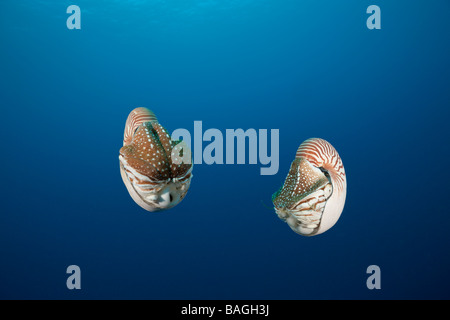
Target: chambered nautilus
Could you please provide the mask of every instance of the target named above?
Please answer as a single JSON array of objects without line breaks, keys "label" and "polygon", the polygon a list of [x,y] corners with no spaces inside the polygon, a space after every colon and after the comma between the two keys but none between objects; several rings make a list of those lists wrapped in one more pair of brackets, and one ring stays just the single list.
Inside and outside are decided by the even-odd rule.
[{"label": "chambered nautilus", "polygon": [[282,187],[271,197],[278,217],[287,223],[293,231],[301,235],[310,236],[321,234],[331,228],[338,220],[344,208],[347,187],[345,170],[341,159],[338,153],[330,143],[322,139],[312,138],[303,142],[298,148],[295,159],[292,163],[287,177]]},{"label": "chambered nautilus", "polygon": [[146,108],[135,108],[129,115],[126,122],[123,144],[119,154],[121,176],[130,195],[137,204],[148,211],[158,211],[171,208],[178,204],[185,196],[189,188],[192,175],[192,162],[190,148],[181,140],[172,140],[168,132],[158,121],[154,113]]}]

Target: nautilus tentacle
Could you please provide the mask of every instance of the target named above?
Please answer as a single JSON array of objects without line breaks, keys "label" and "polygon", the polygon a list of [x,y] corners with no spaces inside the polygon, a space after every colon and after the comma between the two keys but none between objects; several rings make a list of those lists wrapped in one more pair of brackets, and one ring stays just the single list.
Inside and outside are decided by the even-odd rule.
[{"label": "nautilus tentacle", "polygon": [[273,195],[272,199],[277,215],[283,220],[297,233],[308,236],[321,234],[331,228],[338,220],[343,210],[346,197],[346,176],[342,160],[333,146],[325,140],[317,138],[312,138],[303,142],[298,148],[295,159],[292,163],[288,175],[282,188]]},{"label": "nautilus tentacle", "polygon": [[192,161],[190,149],[183,141],[173,141],[168,132],[158,121],[154,113],[146,108],[135,108],[129,115],[126,122],[123,145],[119,155],[121,175],[129,193],[135,202],[143,208],[149,211],[157,211],[171,208],[178,204],[185,196],[189,188],[192,175]]}]

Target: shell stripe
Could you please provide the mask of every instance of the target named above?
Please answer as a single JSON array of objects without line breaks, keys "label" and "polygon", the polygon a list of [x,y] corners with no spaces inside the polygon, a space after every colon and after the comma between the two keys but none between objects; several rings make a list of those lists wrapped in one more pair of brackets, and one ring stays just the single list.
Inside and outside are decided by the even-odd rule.
[{"label": "shell stripe", "polygon": [[302,143],[299,147],[296,154],[296,158],[305,158],[315,166],[323,168],[328,171],[339,192],[344,191],[345,183],[345,172],[342,161],[337,151],[331,144],[324,140],[319,138],[311,138]]},{"label": "shell stripe", "polygon": [[141,107],[142,108],[137,108],[132,111],[129,115],[126,122],[124,136],[123,145],[127,145],[131,143],[134,134],[137,129],[142,123],[149,122],[153,122],[158,121],[154,113],[148,109]]}]

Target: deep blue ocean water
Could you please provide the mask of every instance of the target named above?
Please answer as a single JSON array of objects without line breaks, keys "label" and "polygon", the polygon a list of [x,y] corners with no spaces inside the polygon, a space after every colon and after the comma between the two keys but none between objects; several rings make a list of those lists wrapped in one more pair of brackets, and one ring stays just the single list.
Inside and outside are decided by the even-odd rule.
[{"label": "deep blue ocean water", "polygon": [[[450,243],[449,176],[450,38],[448,1],[387,1],[201,0],[163,1],[9,0],[0,2],[0,65],[1,147],[0,299],[450,299]],[[180,205],[164,213],[147,213],[133,202],[120,178],[118,156],[127,114],[136,106],[150,107],[169,131],[179,128],[193,129],[193,121],[202,121],[203,129],[280,129],[280,168],[276,175],[260,176],[260,165],[195,165],[190,190]],[[271,195],[282,185],[299,144],[309,137],[321,137],[331,142],[341,155],[347,174],[348,188],[346,206],[338,223],[325,234],[309,238],[297,235],[271,211]],[[75,264],[81,267],[81,290],[66,289],[66,267]],[[81,30],[68,30],[66,8],[73,3],[81,7]],[[381,8],[381,30],[368,30],[366,8],[373,3]],[[381,290],[369,290],[366,285],[368,265],[378,265],[381,270]]]}]

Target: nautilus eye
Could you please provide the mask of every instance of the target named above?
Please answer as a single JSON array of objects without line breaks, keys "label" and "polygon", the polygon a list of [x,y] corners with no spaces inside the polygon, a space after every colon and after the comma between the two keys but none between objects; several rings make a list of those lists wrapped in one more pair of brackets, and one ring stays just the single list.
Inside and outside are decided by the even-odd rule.
[{"label": "nautilus eye", "polygon": [[171,208],[178,204],[185,196],[189,188],[192,175],[192,161],[190,149],[183,141],[172,140],[168,132],[158,121],[154,113],[146,108],[135,108],[128,116],[125,127],[123,146],[120,150],[119,156],[121,176],[128,191],[134,201],[144,209],[150,211],[158,211]]},{"label": "nautilus eye", "polygon": [[321,234],[331,228],[338,220],[343,210],[346,197],[346,175],[341,158],[333,146],[325,140],[317,138],[312,138],[303,142],[298,148],[295,159],[292,163],[287,177],[282,187],[271,197],[278,217],[287,223],[291,229],[301,235],[310,236]]}]

